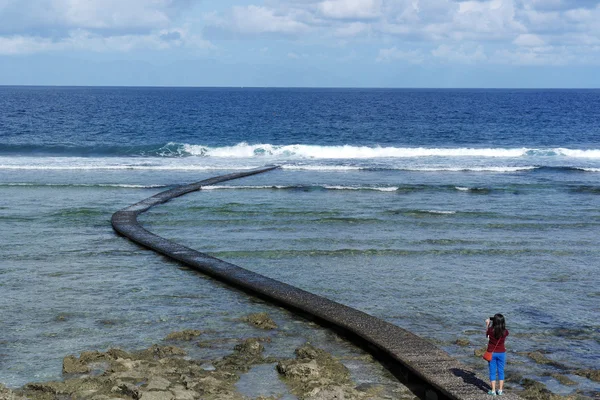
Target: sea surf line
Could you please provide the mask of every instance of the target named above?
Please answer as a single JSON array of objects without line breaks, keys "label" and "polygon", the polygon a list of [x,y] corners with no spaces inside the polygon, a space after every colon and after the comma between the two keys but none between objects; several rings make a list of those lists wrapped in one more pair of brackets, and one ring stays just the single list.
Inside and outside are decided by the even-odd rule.
[{"label": "sea surf line", "polygon": [[[158,236],[142,227],[136,217],[152,207],[188,193],[223,182],[263,173],[279,168],[279,166],[267,166],[260,168],[219,176],[164,191],[114,213],[111,220],[113,228],[120,234],[141,245],[185,264],[207,275],[247,292],[313,319],[327,327],[332,327],[388,363],[402,380],[409,383],[426,383],[425,387],[419,386],[417,395],[422,398],[431,399],[446,398],[454,400],[473,400],[483,398],[489,387],[482,377],[471,371],[464,365],[428,341],[400,327],[355,309],[248,270]],[[506,400],[520,400],[516,394],[509,393]]]}]

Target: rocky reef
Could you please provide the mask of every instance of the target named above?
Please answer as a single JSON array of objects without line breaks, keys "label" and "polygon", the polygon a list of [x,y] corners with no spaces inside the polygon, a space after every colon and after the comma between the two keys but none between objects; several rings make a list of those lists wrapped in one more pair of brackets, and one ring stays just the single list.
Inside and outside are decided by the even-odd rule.
[{"label": "rocky reef", "polygon": [[[282,397],[312,400],[415,399],[414,395],[400,383],[393,388],[374,385],[357,385],[346,366],[332,355],[309,344],[302,345],[295,351],[296,357],[292,359],[280,359],[264,356],[265,345],[271,341],[271,337],[258,337],[231,340],[236,343],[229,354],[215,359],[192,359],[183,348],[171,345],[175,341],[196,345],[200,349],[205,348],[206,342],[193,343],[203,334],[201,330],[186,330],[169,334],[162,344],[156,344],[142,350],[130,351],[114,348],[104,351],[86,351],[77,356],[71,355],[64,357],[62,369],[64,380],[44,383],[30,383],[18,389],[12,390],[0,385],[0,400],[62,400],[66,399],[99,400],[131,399],[138,400],[259,400],[278,399]],[[259,364],[270,364],[278,373],[282,381],[287,385],[288,392],[267,396],[249,397],[240,392],[236,386],[241,376]],[[246,321],[260,329],[273,329],[274,322],[266,315],[254,315],[246,317]]]}]

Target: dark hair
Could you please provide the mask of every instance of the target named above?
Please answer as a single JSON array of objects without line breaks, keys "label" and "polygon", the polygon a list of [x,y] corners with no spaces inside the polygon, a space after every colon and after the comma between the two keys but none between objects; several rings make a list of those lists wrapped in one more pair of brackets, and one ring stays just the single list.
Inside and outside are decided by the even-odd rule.
[{"label": "dark hair", "polygon": [[494,315],[493,322],[493,328],[494,338],[499,339],[504,336],[506,328],[504,315],[498,313]]}]

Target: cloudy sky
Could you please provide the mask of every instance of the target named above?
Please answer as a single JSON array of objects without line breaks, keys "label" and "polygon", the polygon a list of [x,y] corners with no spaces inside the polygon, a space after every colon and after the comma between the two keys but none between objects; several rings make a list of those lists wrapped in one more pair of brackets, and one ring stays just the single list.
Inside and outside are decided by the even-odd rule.
[{"label": "cloudy sky", "polygon": [[592,0],[196,0],[0,0],[0,84],[87,85],[380,87],[600,87],[600,1]]}]

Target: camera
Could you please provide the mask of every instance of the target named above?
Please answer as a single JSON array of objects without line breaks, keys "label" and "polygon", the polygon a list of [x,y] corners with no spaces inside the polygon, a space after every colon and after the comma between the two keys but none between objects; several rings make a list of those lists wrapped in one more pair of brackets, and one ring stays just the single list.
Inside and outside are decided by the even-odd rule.
[{"label": "camera", "polygon": [[492,326],[494,323],[494,316],[490,316],[492,317],[489,317],[490,322],[490,326]]}]

